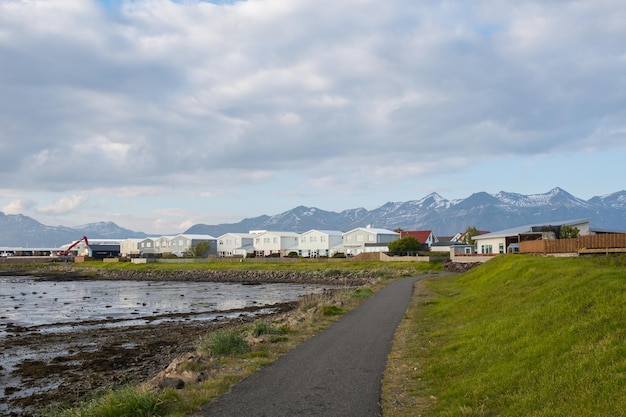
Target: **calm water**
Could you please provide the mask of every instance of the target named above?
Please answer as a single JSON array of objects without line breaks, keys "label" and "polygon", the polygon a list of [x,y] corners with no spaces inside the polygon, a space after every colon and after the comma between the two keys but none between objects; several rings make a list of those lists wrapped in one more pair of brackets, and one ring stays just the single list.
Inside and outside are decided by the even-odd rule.
[{"label": "calm water", "polygon": [[[279,303],[298,300],[298,296],[323,292],[329,286],[301,284],[274,284],[246,285],[235,283],[187,282],[87,281],[37,281],[32,277],[0,277],[0,416],[21,410],[7,404],[9,400],[21,398],[57,388],[58,383],[39,380],[30,381],[21,379],[13,372],[19,364],[26,360],[47,362],[72,350],[90,351],[98,347],[61,337],[61,342],[51,345],[40,346],[36,343],[28,345],[8,343],[28,334],[64,335],[84,330],[96,330],[114,327],[157,325],[165,321],[181,321],[200,320],[225,321],[245,315],[267,314],[273,312],[272,305]],[[8,392],[2,387],[18,387],[17,392]],[[258,311],[250,312],[245,310],[251,307],[265,307]]]},{"label": "calm water", "polygon": [[225,311],[243,309],[297,300],[299,296],[320,292],[327,286],[300,284],[274,284],[246,285],[235,283],[181,282],[92,281],[37,281],[31,277],[1,277],[0,282],[0,340],[7,335],[7,329],[13,326],[42,332],[75,329],[77,325],[90,326],[97,324],[121,326],[153,322],[157,319],[175,320],[172,314],[183,316],[185,320],[194,319],[211,319]]}]

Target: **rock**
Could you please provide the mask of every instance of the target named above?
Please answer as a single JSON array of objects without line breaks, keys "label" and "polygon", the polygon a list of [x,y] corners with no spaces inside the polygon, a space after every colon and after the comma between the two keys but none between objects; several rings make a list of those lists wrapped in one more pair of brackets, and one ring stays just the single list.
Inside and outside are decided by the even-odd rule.
[{"label": "rock", "polygon": [[184,388],[185,384],[185,383],[182,379],[174,377],[164,377],[159,380],[157,384],[158,388],[164,389],[171,388],[176,389],[180,389]]}]

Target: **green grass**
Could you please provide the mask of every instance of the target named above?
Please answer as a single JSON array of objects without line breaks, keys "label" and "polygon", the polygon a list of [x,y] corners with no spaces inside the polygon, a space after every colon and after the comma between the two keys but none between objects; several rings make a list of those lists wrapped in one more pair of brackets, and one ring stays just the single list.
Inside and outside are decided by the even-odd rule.
[{"label": "green grass", "polygon": [[363,299],[369,298],[373,295],[374,291],[370,288],[365,287],[361,287],[356,289],[350,293],[350,296],[354,298],[365,298]]},{"label": "green grass", "polygon": [[258,337],[262,335],[279,335],[287,333],[288,330],[284,327],[276,326],[269,322],[265,320],[259,320],[252,324],[251,332],[254,337]]},{"label": "green grass", "polygon": [[[52,411],[44,414],[44,416],[85,417],[117,417],[121,416],[132,417],[152,417],[163,416],[166,412],[163,406],[164,402],[163,400],[164,394],[159,395],[156,391],[146,390],[139,390],[132,387],[125,387],[125,388],[114,391],[86,403],[79,407],[69,409]],[[176,393],[171,391],[170,396],[175,396]]]},{"label": "green grass", "polygon": [[343,309],[339,307],[334,305],[329,305],[331,306],[323,306],[322,310],[322,314],[325,316],[337,316],[343,314]]},{"label": "green grass", "polygon": [[216,331],[205,337],[200,339],[198,343],[198,350],[204,353],[208,353],[214,356],[218,356],[239,355],[250,351],[250,346],[240,331],[236,329],[222,329],[217,331]]},{"label": "green grass", "polygon": [[[293,262],[273,262],[269,260],[261,262],[246,261],[242,262],[229,262],[225,261],[178,263],[161,263],[157,262],[142,264],[134,264],[130,262],[117,262],[89,261],[77,264],[70,264],[74,268],[86,270],[97,268],[142,271],[154,271],[173,272],[183,270],[251,270],[320,272],[329,277],[338,276],[345,272],[369,270],[374,272],[379,276],[403,274],[423,274],[430,270],[441,271],[442,267],[442,262],[392,262],[370,261],[354,261],[349,259],[340,261],[323,260],[312,262],[306,260]],[[46,268],[50,266],[46,264],[20,265],[13,267]]]},{"label": "green grass", "polygon": [[[454,416],[626,416],[626,268],[619,258],[547,258],[524,256],[501,256],[463,275],[429,280],[421,286],[399,331],[403,338],[394,348],[395,368],[409,384],[400,388],[390,375],[386,376],[386,416],[423,415]],[[397,395],[406,406],[393,406],[391,398]],[[393,394],[394,387],[404,390],[404,394]]]}]

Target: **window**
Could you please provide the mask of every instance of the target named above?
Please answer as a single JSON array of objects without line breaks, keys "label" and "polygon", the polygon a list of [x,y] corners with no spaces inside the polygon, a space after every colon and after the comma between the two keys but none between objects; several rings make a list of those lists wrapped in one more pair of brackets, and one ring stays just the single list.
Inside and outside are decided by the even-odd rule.
[{"label": "window", "polygon": [[315,236],[311,236],[309,240],[311,243],[315,243],[316,242],[316,238]]},{"label": "window", "polygon": [[369,235],[368,237],[368,241],[371,242],[375,242],[375,236],[373,235]]},{"label": "window", "polygon": [[303,243],[307,242],[306,241],[306,236],[305,238],[304,236],[300,238],[300,241]]},{"label": "window", "polygon": [[362,235],[357,235],[357,242],[363,242],[364,240],[364,236]]},{"label": "window", "polygon": [[499,253],[502,254],[504,253],[504,243],[500,243],[499,246]]},{"label": "window", "polygon": [[263,243],[268,244],[270,243],[270,239],[269,237],[265,237],[263,240]]},{"label": "window", "polygon": [[322,235],[320,237],[320,242],[325,242],[326,240],[326,236]]},{"label": "window", "polygon": [[276,237],[273,238],[273,243],[276,244],[278,243],[278,238]]}]

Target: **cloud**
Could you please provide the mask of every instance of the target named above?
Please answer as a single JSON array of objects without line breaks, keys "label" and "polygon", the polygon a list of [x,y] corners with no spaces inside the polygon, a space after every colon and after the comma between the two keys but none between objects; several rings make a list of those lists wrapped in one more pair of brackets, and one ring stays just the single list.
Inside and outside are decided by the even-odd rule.
[{"label": "cloud", "polygon": [[[326,186],[363,183],[368,172],[401,177],[424,174],[424,168],[453,160],[459,169],[475,161],[574,150],[624,149],[626,129],[623,106],[626,96],[625,9],[616,2],[519,1],[513,6],[505,2],[391,2],[344,0],[323,6],[314,1],[252,0],[236,2],[102,1],[33,0],[28,2],[6,1],[0,3],[0,174],[18,189],[78,193],[95,188],[119,188],[121,194],[140,189],[203,187],[205,195],[223,195],[218,186],[241,187],[282,177],[305,176],[308,182]],[[41,209],[48,213],[71,209],[85,201],[75,197]]]},{"label": "cloud", "polygon": [[64,197],[54,203],[38,208],[37,210],[39,213],[46,214],[60,215],[65,214],[74,210],[81,206],[88,200],[87,196],[81,195],[72,195],[74,196]]},{"label": "cloud", "polygon": [[9,202],[7,205],[3,206],[1,211],[6,214],[20,214],[27,210],[28,210],[36,206],[36,202],[28,199],[25,200],[21,199],[17,199]]}]

